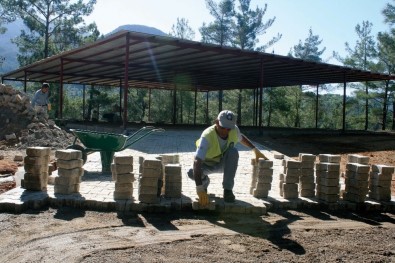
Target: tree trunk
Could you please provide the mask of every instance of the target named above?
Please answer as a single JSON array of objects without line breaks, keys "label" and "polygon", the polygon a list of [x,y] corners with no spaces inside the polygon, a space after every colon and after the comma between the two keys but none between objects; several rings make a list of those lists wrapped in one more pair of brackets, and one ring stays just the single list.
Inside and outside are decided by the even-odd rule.
[{"label": "tree trunk", "polygon": [[382,126],[382,130],[385,130],[386,128],[387,109],[388,97],[388,81],[385,81],[385,90],[384,94],[383,109],[383,113]]},{"label": "tree trunk", "polygon": [[366,82],[365,85],[365,97],[366,95],[365,102],[365,130],[368,130],[368,117],[369,113],[368,104],[368,86]]},{"label": "tree trunk", "polygon": [[237,120],[237,125],[240,126],[241,124],[242,112],[241,114],[242,100],[242,89],[239,89],[238,97],[238,101],[237,114],[238,115]]},{"label": "tree trunk", "polygon": [[[392,122],[392,130],[395,130],[395,111],[393,111]],[[393,109],[395,109],[395,100],[393,103]]]}]

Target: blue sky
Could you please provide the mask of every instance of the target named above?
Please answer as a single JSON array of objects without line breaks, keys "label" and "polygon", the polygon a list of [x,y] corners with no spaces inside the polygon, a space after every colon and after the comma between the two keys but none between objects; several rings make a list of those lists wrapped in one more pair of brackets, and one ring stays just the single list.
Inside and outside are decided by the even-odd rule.
[{"label": "blue sky", "polygon": [[[267,51],[282,55],[287,55],[288,51],[301,40],[304,41],[308,36],[310,26],[314,35],[319,35],[323,41],[320,47],[326,47],[326,51],[322,57],[326,62],[337,64],[335,60],[331,59],[332,51],[337,51],[345,57],[345,42],[349,42],[353,48],[356,40],[355,26],[367,20],[373,23],[373,34],[376,35],[378,31],[388,31],[388,26],[383,23],[384,18],[381,12],[387,3],[395,4],[394,0],[267,0],[263,1],[251,0],[251,7],[263,7],[266,2],[268,6],[265,16],[265,21],[270,18],[276,17],[276,21],[262,37],[261,43],[265,43],[265,39],[270,39],[278,33],[282,33],[282,39]],[[139,24],[154,27],[166,33],[170,32],[172,25],[176,23],[177,18],[186,18],[196,35],[194,40],[200,41],[199,28],[203,22],[210,23],[213,19],[206,7],[204,0],[98,0],[94,11],[86,22],[95,21],[101,33],[108,33],[120,25],[131,24]]]}]

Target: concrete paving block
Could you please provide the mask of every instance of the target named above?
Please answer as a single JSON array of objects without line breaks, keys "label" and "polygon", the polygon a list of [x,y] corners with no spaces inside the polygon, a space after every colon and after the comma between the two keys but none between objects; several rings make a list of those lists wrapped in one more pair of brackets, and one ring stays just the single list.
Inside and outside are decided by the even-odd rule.
[{"label": "concrete paving block", "polygon": [[121,155],[118,153],[117,152],[114,156],[113,161],[114,164],[119,165],[133,165],[133,156],[129,155],[128,156],[122,155]]},{"label": "concrete paving block", "polygon": [[316,184],[314,183],[299,183],[299,189],[302,190],[315,190],[316,186]]},{"label": "concrete paving block", "polygon": [[44,156],[49,156],[51,152],[51,149],[48,147],[30,147],[26,148],[26,155],[29,156],[41,157]]},{"label": "concrete paving block", "polygon": [[138,195],[138,199],[140,202],[152,204],[156,204],[160,202],[160,198],[155,194],[151,194],[139,193]]},{"label": "concrete paving block", "polygon": [[80,184],[66,185],[59,185],[55,184],[54,187],[54,193],[57,194],[67,194],[78,193],[80,188]]},{"label": "concrete paving block", "polygon": [[160,156],[162,163],[169,164],[178,164],[180,162],[180,158],[178,157],[181,157],[177,154],[161,154]]},{"label": "concrete paving block", "polygon": [[370,170],[370,166],[368,165],[361,164],[357,163],[347,163],[346,166],[346,170],[352,171],[360,174],[364,173],[368,174]]},{"label": "concrete paving block", "polygon": [[164,173],[168,175],[180,175],[182,173],[181,168],[182,168],[180,164],[166,164],[164,167]]},{"label": "concrete paving block", "polygon": [[[308,177],[311,176],[309,177],[314,177],[315,173],[314,169],[311,168],[302,168],[300,171],[300,176],[304,176]],[[314,168],[314,166],[312,167]]]},{"label": "concrete paving block", "polygon": [[133,183],[121,183],[115,182],[115,190],[116,192],[120,192],[133,191]]},{"label": "concrete paving block", "polygon": [[135,177],[134,173],[130,172],[129,173],[119,174],[117,174],[116,179],[116,183],[133,183],[135,181]]},{"label": "concrete paving block", "polygon": [[340,186],[329,186],[319,185],[318,183],[316,190],[323,194],[330,195],[339,195],[340,190]]},{"label": "concrete paving block", "polygon": [[266,160],[262,158],[261,157],[258,161],[258,165],[259,169],[266,168],[272,168],[273,166],[273,161],[271,160]]},{"label": "concrete paving block", "polygon": [[354,171],[346,170],[345,177],[349,179],[363,181],[368,181],[369,177],[369,173],[358,173]]},{"label": "concrete paving block", "polygon": [[74,178],[75,177],[79,177],[83,176],[84,172],[84,168],[80,167],[76,168],[70,169],[66,169],[62,168],[57,169],[57,173],[59,177],[70,177]]},{"label": "concrete paving block", "polygon": [[338,202],[339,200],[339,195],[337,194],[325,194],[321,193],[323,194],[319,194],[318,199],[321,201],[328,202],[326,203],[331,203]]},{"label": "concrete paving block", "polygon": [[216,209],[216,200],[214,198],[210,198],[209,200],[209,204],[206,206],[200,206],[199,201],[197,200],[192,201],[192,209],[195,210],[206,210],[215,211]]},{"label": "concrete paving block", "polygon": [[288,168],[284,167],[284,174],[288,177],[289,177],[293,176],[298,178],[301,174],[301,170],[297,168]]},{"label": "concrete paving block", "polygon": [[44,182],[37,181],[39,182],[33,181],[29,181],[23,180],[23,188],[27,189],[25,190],[36,191],[45,191],[47,188],[47,184]]},{"label": "concrete paving block", "polygon": [[355,163],[368,165],[369,163],[370,158],[368,156],[364,156],[355,154],[350,154],[348,155],[347,156],[347,162],[350,163]]},{"label": "concrete paving block", "polygon": [[159,185],[159,180],[155,177],[141,177],[139,180],[139,185],[142,186],[155,187],[157,189]]},{"label": "concrete paving block", "polygon": [[121,190],[115,190],[113,193],[113,198],[116,200],[128,199],[132,199],[133,197],[133,189],[129,189],[125,190],[123,189]]},{"label": "concrete paving block", "polygon": [[257,170],[256,173],[257,176],[272,176],[274,171],[273,170],[272,168],[261,168]]},{"label": "concrete paving block", "polygon": [[365,195],[361,196],[363,195],[354,194],[356,193],[351,193],[346,191],[343,195],[343,200],[345,200],[351,202],[358,203],[362,203],[366,200],[366,196]]},{"label": "concrete paving block", "polygon": [[299,177],[299,183],[306,184],[313,184],[315,183],[315,179],[314,176],[310,176],[302,175]]},{"label": "concrete paving block", "polygon": [[295,175],[289,176],[291,175],[286,174],[284,177],[284,183],[291,184],[295,184],[299,183],[299,177]]},{"label": "concrete paving block", "polygon": [[315,162],[306,162],[302,161],[301,164],[301,169],[313,169],[314,171],[315,166]]},{"label": "concrete paving block", "polygon": [[78,150],[72,149],[63,149],[61,150],[56,150],[55,153],[55,158],[65,160],[82,159],[82,152]]},{"label": "concrete paving block", "polygon": [[274,159],[279,159],[280,160],[284,159],[284,154],[278,153],[274,153],[273,156]]},{"label": "concrete paving block", "polygon": [[288,199],[294,199],[298,198],[298,192],[294,193],[296,192],[286,191],[283,190],[283,198]]},{"label": "concrete paving block", "polygon": [[111,171],[117,174],[123,174],[132,173],[133,171],[133,164],[113,164],[115,163],[111,164]]},{"label": "concrete paving block", "polygon": [[143,170],[141,176],[144,177],[157,178],[161,178],[162,176],[162,169],[154,168],[143,168]]},{"label": "concrete paving block", "polygon": [[149,195],[154,195],[156,196],[158,192],[158,187],[154,187],[150,186],[140,185],[138,189],[138,193],[140,194]]},{"label": "concrete paving block", "polygon": [[372,172],[374,172],[382,174],[391,174],[391,175],[395,172],[395,168],[394,166],[382,165],[378,164],[374,164],[370,167],[372,168]]},{"label": "concrete paving block", "polygon": [[375,181],[391,181],[392,179],[392,174],[388,173],[384,173],[374,172],[373,171],[369,173],[369,176],[370,180]]},{"label": "concrete paving block", "polygon": [[285,168],[292,169],[300,169],[301,165],[301,162],[299,161],[293,160],[289,159],[291,160],[283,160],[282,164]]},{"label": "concrete paving block", "polygon": [[339,186],[340,183],[339,178],[331,178],[323,177],[319,177],[317,181],[317,184],[324,186],[330,187],[334,187]]},{"label": "concrete paving block", "polygon": [[257,183],[271,184],[273,180],[273,176],[269,175],[269,176],[262,175],[264,176],[259,175],[257,178]]},{"label": "concrete paving block", "polygon": [[162,162],[160,160],[156,159],[147,159],[149,158],[145,159],[144,160],[142,164],[143,168],[146,169],[144,168],[158,169],[162,170]]},{"label": "concrete paving block", "polygon": [[369,188],[381,187],[390,189],[391,187],[391,185],[392,181],[376,180],[369,180]]},{"label": "concrete paving block", "polygon": [[341,159],[341,155],[324,154],[320,154],[319,153],[318,158],[321,163],[340,163]]},{"label": "concrete paving block", "polygon": [[316,170],[316,177],[319,178],[335,179],[339,180],[340,178],[340,171],[330,171],[320,170]]},{"label": "concrete paving block", "polygon": [[331,172],[333,171],[341,173],[340,172],[340,165],[339,163],[321,162],[320,163],[316,163],[315,166],[316,172],[319,171],[326,171]]},{"label": "concrete paving block", "polygon": [[80,176],[66,177],[55,176],[54,178],[53,176],[54,184],[55,185],[71,185],[80,184],[81,182],[81,178]]},{"label": "concrete paving block", "polygon": [[68,169],[81,168],[83,165],[83,160],[81,159],[66,160],[58,159],[57,162],[57,167],[60,168]]},{"label": "concrete paving block", "polygon": [[346,186],[350,186],[361,189],[367,189],[369,185],[369,182],[366,180],[361,180],[351,179],[347,177],[345,179],[345,184]]},{"label": "concrete paving block", "polygon": [[48,172],[48,164],[38,165],[25,164],[24,167],[25,172],[31,174],[39,174],[43,172]]},{"label": "concrete paving block", "polygon": [[307,153],[299,153],[298,160],[302,162],[303,163],[314,163],[316,160],[316,155],[311,154]]},{"label": "concrete paving block", "polygon": [[367,187],[365,188],[361,188],[348,185],[346,185],[345,188],[345,192],[351,193],[356,195],[365,196],[368,194],[369,189]]},{"label": "concrete paving block", "polygon": [[165,174],[165,182],[168,183],[181,183],[182,179],[182,175],[181,174],[177,174],[177,175],[175,174],[171,175],[169,174]]},{"label": "concrete paving block", "polygon": [[33,156],[25,156],[23,159],[24,164],[31,165],[42,165],[44,166],[49,164],[50,159],[49,155],[45,155],[47,156],[41,156],[37,157]]}]

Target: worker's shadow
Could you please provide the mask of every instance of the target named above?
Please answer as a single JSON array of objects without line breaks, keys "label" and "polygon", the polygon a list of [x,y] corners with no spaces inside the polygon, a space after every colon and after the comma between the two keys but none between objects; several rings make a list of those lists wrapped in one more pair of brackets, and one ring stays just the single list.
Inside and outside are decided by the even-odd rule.
[{"label": "worker's shadow", "polygon": [[220,213],[215,216],[211,217],[211,223],[236,232],[248,235],[253,237],[265,239],[272,243],[278,249],[285,249],[297,255],[302,255],[306,253],[304,247],[297,242],[287,237],[292,233],[288,225],[297,220],[301,219],[301,217],[292,214],[286,211],[282,211],[278,214],[284,218],[273,223],[266,221],[264,217],[251,214],[239,216],[236,214],[228,214]]}]

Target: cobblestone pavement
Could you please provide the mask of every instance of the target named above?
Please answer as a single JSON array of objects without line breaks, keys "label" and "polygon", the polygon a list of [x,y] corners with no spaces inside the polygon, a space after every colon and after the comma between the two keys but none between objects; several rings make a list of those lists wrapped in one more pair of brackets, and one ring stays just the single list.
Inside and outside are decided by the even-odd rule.
[{"label": "cobblestone pavement", "polygon": [[[202,132],[195,130],[167,130],[164,132],[152,134],[134,144],[129,148],[115,154],[120,155],[130,155],[134,157],[134,174],[138,175],[139,163],[139,157],[157,157],[163,154],[178,154],[182,171],[182,199],[168,199],[162,198],[160,204],[152,205],[143,204],[136,200],[121,201],[112,199],[115,186],[110,173],[102,173],[100,156],[98,152],[90,154],[86,163],[83,167],[85,171],[80,187],[80,193],[69,195],[54,195],[53,185],[48,185],[47,191],[41,192],[31,192],[19,187],[0,195],[0,211],[21,212],[28,208],[40,208],[49,205],[55,207],[66,205],[96,210],[125,212],[132,211],[148,211],[159,212],[177,210],[192,210],[192,203],[197,198],[194,181],[187,177],[186,172],[192,165],[195,148],[195,142]],[[217,211],[236,213],[253,213],[264,214],[271,209],[281,208],[288,209],[307,208],[354,209],[361,209],[360,205],[344,202],[339,202],[328,206],[319,202],[314,198],[301,198],[290,200],[283,199],[279,193],[279,176],[283,168],[281,159],[274,159],[274,152],[262,145],[254,143],[273,163],[273,179],[268,198],[260,199],[253,197],[250,192],[252,173],[251,160],[254,156],[250,150],[242,145],[238,145],[239,153],[239,164],[235,180],[234,194],[236,195],[236,202],[231,204],[223,202],[222,174],[214,174],[209,177],[211,181],[208,192],[215,201]],[[395,210],[395,198],[393,197],[392,202],[380,203],[370,201],[364,202],[363,209],[369,210]],[[137,196],[138,181],[136,179],[133,197]],[[23,167],[17,174],[23,175]]]}]

